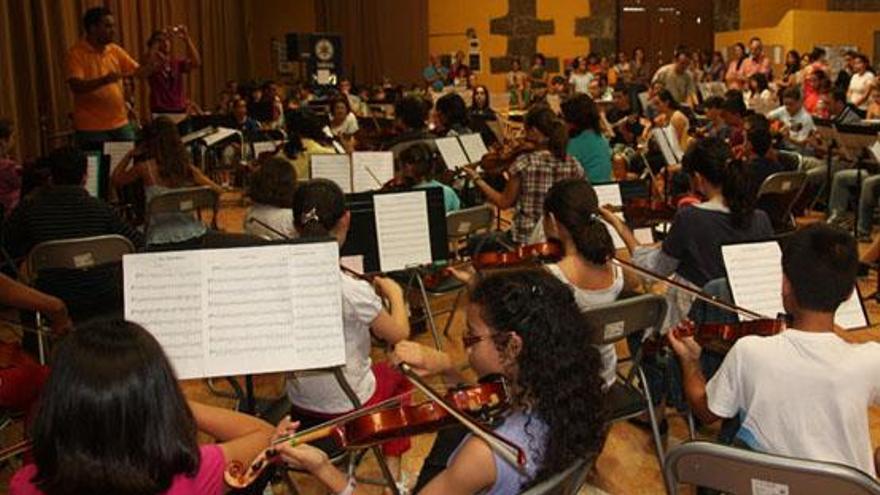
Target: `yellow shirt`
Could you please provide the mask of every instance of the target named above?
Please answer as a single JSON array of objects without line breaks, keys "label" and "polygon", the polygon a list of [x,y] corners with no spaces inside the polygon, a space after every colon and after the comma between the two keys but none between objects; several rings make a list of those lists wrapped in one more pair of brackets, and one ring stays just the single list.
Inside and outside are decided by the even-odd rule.
[{"label": "yellow shirt", "polygon": [[[125,104],[123,83],[121,79],[114,83],[104,85],[91,92],[74,95],[74,109],[73,116],[75,129],[81,131],[103,131],[115,129],[125,126],[129,122]],[[124,77],[130,77],[140,66],[124,49],[113,43],[107,45],[100,52],[83,38],[68,51],[66,62],[67,78],[87,80],[98,79],[114,71]]]},{"label": "yellow shirt", "polygon": [[306,138],[302,138],[302,142],[304,149],[296,158],[293,162],[297,175],[298,180],[306,180],[311,178],[310,158],[312,154],[335,154],[336,150],[332,147],[326,147],[319,144],[313,140]]}]

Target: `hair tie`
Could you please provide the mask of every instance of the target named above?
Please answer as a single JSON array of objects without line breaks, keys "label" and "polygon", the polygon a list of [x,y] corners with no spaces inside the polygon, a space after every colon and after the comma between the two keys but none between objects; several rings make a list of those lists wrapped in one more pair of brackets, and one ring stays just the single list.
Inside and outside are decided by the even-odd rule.
[{"label": "hair tie", "polygon": [[320,218],[316,211],[316,207],[311,207],[313,208],[303,215],[302,224],[306,225],[312,222],[316,222],[320,223]]},{"label": "hair tie", "polygon": [[588,223],[594,223],[598,221],[599,220],[599,216],[594,211],[587,216],[587,219]]}]

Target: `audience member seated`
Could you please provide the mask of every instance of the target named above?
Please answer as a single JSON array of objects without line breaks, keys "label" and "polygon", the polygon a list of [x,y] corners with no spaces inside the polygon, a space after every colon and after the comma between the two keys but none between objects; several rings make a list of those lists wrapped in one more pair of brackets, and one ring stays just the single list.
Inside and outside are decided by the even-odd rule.
[{"label": "audience member seated", "polygon": [[483,85],[477,85],[474,90],[472,104],[469,110],[469,123],[468,127],[480,134],[486,146],[490,146],[496,143],[499,139],[487,123],[497,121],[497,116],[491,105],[489,89]]},{"label": "audience member seated", "polygon": [[599,111],[595,103],[588,95],[578,94],[562,103],[562,112],[568,128],[569,138],[566,150],[568,155],[574,157],[584,170],[585,174],[592,183],[605,183],[611,181],[611,150],[608,142],[600,132],[600,120]]},{"label": "audience member seated", "polygon": [[435,123],[434,131],[438,136],[447,137],[468,134],[472,132],[468,127],[469,121],[467,109],[466,105],[462,97],[456,93],[449,93],[439,98],[436,103],[435,108]]},{"label": "audience member seated", "polygon": [[249,116],[248,104],[246,100],[239,98],[230,103],[232,110],[229,121],[228,126],[241,132],[246,136],[255,134],[261,130],[261,126],[259,122]]},{"label": "audience member seated", "polygon": [[[111,179],[115,188],[141,181],[143,185],[147,204],[155,197],[183,188],[198,186],[208,186],[218,195],[222,193],[223,189],[207,177],[196,167],[191,164],[190,156],[180,138],[176,125],[168,118],[159,118],[154,121],[150,127],[145,130],[143,143],[127,154],[113,172]],[[186,213],[167,213],[151,218],[147,241],[148,245],[154,247],[162,246],[166,249],[196,247],[201,245],[201,239],[207,232],[207,228],[202,221]],[[135,156],[138,151],[144,153]]]},{"label": "audience member seated", "polygon": [[814,70],[806,75],[803,87],[803,106],[809,114],[821,118],[828,118],[828,110],[823,100],[823,95],[831,93],[832,83],[826,71],[820,70]]},{"label": "audience member seated", "polygon": [[329,128],[331,133],[345,146],[347,151],[351,152],[354,148],[354,136],[359,129],[357,118],[349,106],[349,100],[343,97],[337,97],[331,100],[330,107],[331,111],[330,116]]},{"label": "audience member seated", "polygon": [[843,89],[838,89],[833,92],[831,101],[830,112],[830,116],[835,124],[848,125],[859,124],[862,119],[858,109],[852,104],[847,101],[847,94]]},{"label": "audience member seated", "polygon": [[334,154],[338,152],[334,145],[334,140],[323,131],[323,125],[320,118],[307,109],[301,109],[290,114],[287,123],[288,140],[284,148],[284,155],[293,164],[298,180],[306,180],[311,177],[310,164],[310,157],[314,154]]},{"label": "audience member seated", "polygon": [[585,57],[581,56],[576,58],[573,64],[572,71],[569,77],[568,82],[573,93],[587,94],[588,92],[590,83],[595,77],[592,73],[587,71],[587,61]]},{"label": "audience member seated", "polygon": [[724,118],[723,110],[725,99],[719,96],[713,96],[708,98],[704,101],[703,106],[708,123],[703,127],[697,130],[697,135],[701,137],[706,137],[719,138],[725,140],[729,138],[731,131]]},{"label": "audience member seated", "polygon": [[[297,183],[297,177],[295,169],[285,158],[273,157],[264,162],[251,178],[250,184],[248,188],[248,195],[254,203],[248,210],[244,220],[244,232],[264,239],[275,240],[293,239],[297,236],[293,224],[292,208],[294,191]],[[255,222],[260,221],[265,226]]]},{"label": "audience member seated", "polygon": [[399,156],[400,169],[406,185],[415,189],[438,187],[443,190],[445,210],[448,213],[461,209],[461,202],[455,190],[432,177],[432,171],[435,154],[431,147],[424,143],[416,143],[402,150]]},{"label": "audience member seated", "polygon": [[815,224],[793,234],[784,240],[782,248],[782,298],[786,313],[794,318],[786,331],[770,337],[746,336],[736,342],[713,377],[707,383],[699,364],[701,348],[692,337],[679,338],[673,330],[667,334],[681,364],[685,392],[692,411],[703,423],[709,424],[724,418],[738,418],[742,421],[734,443],[753,450],[792,457],[845,464],[875,477],[877,473],[874,461],[880,450],[873,455],[867,408],[880,403],[880,343],[850,344],[836,334],[834,316],[837,309],[855,290],[858,255],[856,244],[846,232],[821,224]]},{"label": "audience member seated", "polygon": [[21,166],[13,157],[11,153],[13,144],[14,132],[14,127],[12,121],[4,119],[0,119],[0,204],[3,208],[3,217],[8,216],[19,201],[22,183],[22,170]]},{"label": "audience member seated", "polygon": [[796,88],[788,88],[783,95],[784,105],[766,115],[771,122],[776,121],[781,124],[780,132],[783,137],[785,147],[806,154],[810,153],[807,147],[809,138],[815,130],[815,125],[811,116],[804,107],[800,90]]},{"label": "audience member seated", "polygon": [[[114,234],[127,237],[137,249],[144,246],[143,235],[123,221],[109,205],[89,194],[84,187],[87,176],[87,161],[84,154],[74,148],[59,148],[50,153],[51,184],[36,191],[24,198],[10,216],[5,226],[4,238],[8,252],[15,259],[22,259],[37,245],[43,242]],[[118,266],[103,266],[84,272],[79,271],[57,270],[39,274],[37,288],[59,298],[65,302],[74,320],[81,321],[93,316],[122,309],[121,272]]]}]

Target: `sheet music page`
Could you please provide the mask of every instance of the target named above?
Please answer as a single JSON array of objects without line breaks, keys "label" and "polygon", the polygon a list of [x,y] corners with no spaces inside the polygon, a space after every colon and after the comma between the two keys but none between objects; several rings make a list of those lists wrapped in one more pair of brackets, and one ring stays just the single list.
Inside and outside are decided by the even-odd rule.
[{"label": "sheet music page", "polygon": [[[606,227],[608,231],[611,236],[615,249],[622,249],[626,248],[626,245],[622,238],[614,227],[609,223],[603,219],[599,219]],[[619,212],[615,212],[614,215],[624,221],[623,213]]]},{"label": "sheet music page", "polygon": [[[728,282],[731,288],[735,304],[772,318],[785,311],[782,300],[782,253],[778,243],[774,241],[729,245],[722,246],[722,253],[728,275]],[[835,316],[835,323],[845,329],[850,330],[869,326],[857,290],[853,292],[849,299],[840,306]]]},{"label": "sheet music page", "polygon": [[218,127],[215,132],[207,136],[203,139],[204,144],[209,147],[226,139],[234,135],[240,135],[239,131],[230,128]]},{"label": "sheet music page", "polygon": [[880,140],[878,140],[874,142],[874,143],[869,149],[873,156],[875,160],[879,163],[880,163]]},{"label": "sheet music page", "polygon": [[264,153],[273,153],[276,149],[278,147],[278,143],[271,141],[260,141],[252,143],[253,153],[254,157],[257,158]]},{"label": "sheet music page", "polygon": [[321,178],[330,180],[338,184],[344,193],[352,193],[352,168],[349,155],[341,154],[314,154],[310,156],[311,174],[311,178]]},{"label": "sheet music page", "polygon": [[351,157],[352,169],[352,182],[353,192],[355,193],[380,189],[383,185],[394,177],[394,160],[392,152],[354,152]]},{"label": "sheet music page", "polygon": [[676,157],[666,138],[665,134],[663,133],[662,129],[658,128],[651,131],[651,137],[657,144],[668,166],[677,163]]},{"label": "sheet music page", "polygon": [[202,271],[199,251],[182,251],[177,252],[125,255],[123,259],[124,301],[125,318],[146,328],[158,340],[171,362],[180,380],[205,377],[204,363],[206,358],[203,329]]},{"label": "sheet music page", "polygon": [[432,263],[427,203],[427,196],[424,190],[393,194],[381,194],[373,196],[380,266],[381,272],[401,270],[414,265]]},{"label": "sheet music page", "polygon": [[102,157],[100,155],[88,154],[87,157],[87,174],[85,187],[91,196],[95,197],[99,197],[99,179],[100,165]]},{"label": "sheet music page", "polygon": [[612,184],[608,184],[594,185],[593,187],[598,197],[598,204],[603,207],[607,205],[618,207],[623,207],[623,202],[619,183],[614,183]]},{"label": "sheet music page", "polygon": [[110,175],[113,172],[128,152],[134,149],[135,143],[131,141],[108,141],[103,143],[103,154],[110,156]]},{"label": "sheet music page", "polygon": [[208,356],[206,367],[206,376],[222,376],[308,369],[345,363],[338,256],[338,247],[329,242],[324,243],[212,250],[206,257],[203,272],[203,286],[206,293],[207,312],[205,320]]},{"label": "sheet music page", "polygon": [[449,170],[454,170],[467,165],[472,162],[470,162],[457,137],[445,137],[443,138],[437,138],[435,142],[440,153],[446,165]]},{"label": "sheet music page", "polygon": [[640,228],[633,231],[634,236],[640,244],[654,244],[655,242],[653,231],[649,226],[645,228]]},{"label": "sheet music page", "polygon": [[470,164],[474,164],[479,163],[483,156],[488,153],[488,149],[486,147],[481,135],[477,133],[458,136]]},{"label": "sheet music page", "polygon": [[680,142],[675,130],[672,125],[668,125],[662,128],[663,135],[664,134],[669,145],[671,151],[675,157],[675,163],[680,163],[685,152],[681,149]]}]

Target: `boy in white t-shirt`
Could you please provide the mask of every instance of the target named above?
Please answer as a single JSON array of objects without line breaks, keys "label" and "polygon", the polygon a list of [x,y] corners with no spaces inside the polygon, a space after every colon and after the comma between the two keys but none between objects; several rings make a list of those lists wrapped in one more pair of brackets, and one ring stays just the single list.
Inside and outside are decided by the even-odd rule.
[{"label": "boy in white t-shirt", "polygon": [[849,344],[835,334],[833,319],[837,308],[854,291],[858,261],[856,243],[849,234],[828,225],[817,224],[791,235],[783,244],[783,276],[782,293],[785,310],[794,317],[792,327],[773,337],[747,336],[736,342],[711,380],[707,384],[699,365],[700,347],[692,337],[679,338],[669,331],[669,340],[681,363],[685,394],[694,413],[705,423],[738,416],[743,422],[735,438],[755,450],[795,457],[846,464],[876,476],[880,448],[873,455],[868,422],[868,407],[880,403],[880,343]]}]

